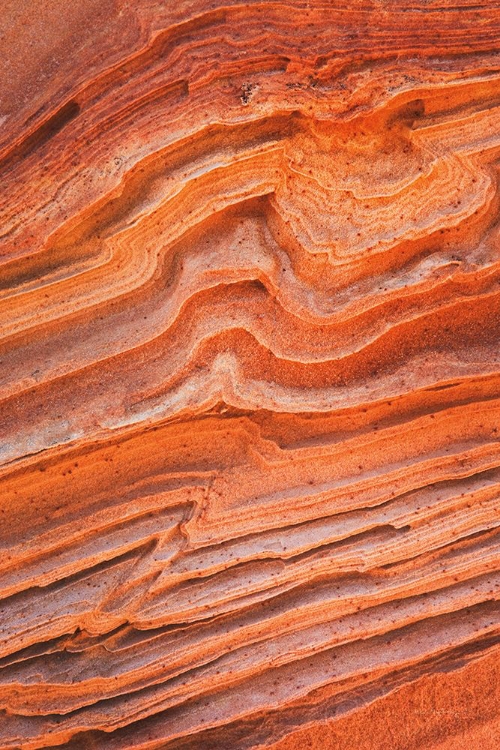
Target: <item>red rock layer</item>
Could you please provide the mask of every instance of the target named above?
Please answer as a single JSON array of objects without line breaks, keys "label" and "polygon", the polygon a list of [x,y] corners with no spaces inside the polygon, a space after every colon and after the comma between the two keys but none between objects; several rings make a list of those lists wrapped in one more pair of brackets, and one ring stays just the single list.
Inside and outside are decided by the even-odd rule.
[{"label": "red rock layer", "polygon": [[7,2],[2,12],[0,350],[0,545],[0,748],[46,747],[131,749],[372,748],[494,748],[499,738],[497,653],[500,645],[500,286],[498,160],[500,149],[500,15],[496,4],[417,2],[247,2],[79,0]]}]

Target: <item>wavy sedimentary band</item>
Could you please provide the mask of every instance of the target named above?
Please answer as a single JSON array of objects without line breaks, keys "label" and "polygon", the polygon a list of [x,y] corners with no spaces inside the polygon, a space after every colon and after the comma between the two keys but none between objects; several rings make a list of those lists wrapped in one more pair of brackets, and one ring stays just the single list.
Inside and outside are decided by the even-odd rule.
[{"label": "wavy sedimentary band", "polygon": [[131,3],[58,2],[49,8],[32,1],[5,11],[1,63],[10,70],[0,104],[1,242],[0,271],[0,748],[163,748],[171,750],[333,747],[343,750],[478,747],[491,750],[500,742],[498,658],[500,643],[500,285],[498,160],[500,153],[500,15],[495,5],[353,2],[348,9],[328,2]]}]

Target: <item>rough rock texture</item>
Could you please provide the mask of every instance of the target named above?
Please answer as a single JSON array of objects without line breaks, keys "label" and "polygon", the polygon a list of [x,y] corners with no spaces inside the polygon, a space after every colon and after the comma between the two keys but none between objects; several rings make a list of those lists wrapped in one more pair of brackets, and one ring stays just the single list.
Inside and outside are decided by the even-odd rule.
[{"label": "rough rock texture", "polygon": [[235,750],[408,750],[412,748],[491,750],[500,746],[500,282],[498,161],[500,153],[500,13],[496,2],[479,5],[460,0],[385,0],[255,2],[191,0],[6,0],[2,6],[0,56],[1,263],[0,268],[0,535],[0,748]]}]

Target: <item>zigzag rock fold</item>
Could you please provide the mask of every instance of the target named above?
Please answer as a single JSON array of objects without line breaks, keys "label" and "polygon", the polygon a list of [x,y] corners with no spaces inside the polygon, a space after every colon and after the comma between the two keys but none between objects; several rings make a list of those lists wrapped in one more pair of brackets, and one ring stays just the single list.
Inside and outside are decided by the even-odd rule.
[{"label": "zigzag rock fold", "polygon": [[0,24],[0,749],[137,750],[417,750],[493,750],[500,746],[500,56],[500,12],[497,4],[446,0],[260,1],[59,0],[6,2]]}]

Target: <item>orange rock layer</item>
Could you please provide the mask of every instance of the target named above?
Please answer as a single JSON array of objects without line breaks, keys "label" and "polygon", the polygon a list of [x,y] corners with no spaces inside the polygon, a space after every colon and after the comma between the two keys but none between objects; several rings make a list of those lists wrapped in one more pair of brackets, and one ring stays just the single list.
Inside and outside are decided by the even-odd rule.
[{"label": "orange rock layer", "polygon": [[500,153],[500,13],[496,4],[393,0],[242,2],[127,0],[7,0],[2,10],[0,120],[1,223],[0,306],[0,748],[239,750],[492,749],[500,746],[500,282],[498,165]]}]

